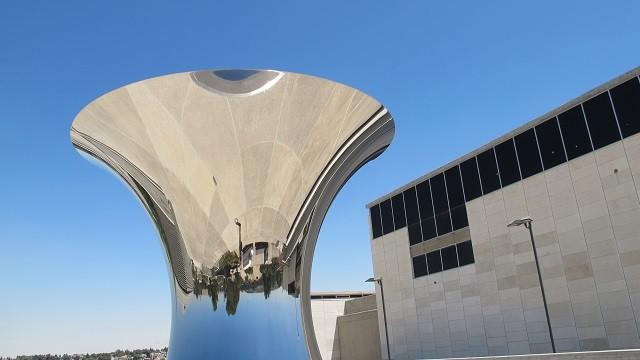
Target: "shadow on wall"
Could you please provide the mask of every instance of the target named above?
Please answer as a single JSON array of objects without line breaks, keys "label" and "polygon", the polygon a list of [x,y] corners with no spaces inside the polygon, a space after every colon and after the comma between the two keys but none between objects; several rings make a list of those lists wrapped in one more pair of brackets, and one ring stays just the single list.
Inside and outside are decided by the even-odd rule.
[{"label": "shadow on wall", "polygon": [[350,300],[345,303],[345,313],[337,318],[336,331],[338,335],[340,360],[371,360],[382,359],[381,355],[380,332],[379,332],[377,311],[375,299],[375,295],[370,295],[361,298]]},{"label": "shadow on wall", "polygon": [[[341,360],[340,347],[339,329],[337,325],[337,318],[336,321],[336,326],[334,331],[332,349],[332,355],[330,360]],[[325,359],[328,360],[330,359]]]}]

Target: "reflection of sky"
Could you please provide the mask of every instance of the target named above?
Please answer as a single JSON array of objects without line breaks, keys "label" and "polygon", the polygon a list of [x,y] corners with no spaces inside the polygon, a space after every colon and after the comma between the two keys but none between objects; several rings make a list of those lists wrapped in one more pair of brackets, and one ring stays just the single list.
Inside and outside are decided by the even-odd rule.
[{"label": "reflection of sky", "polygon": [[211,297],[206,295],[206,289],[197,300],[192,294],[185,312],[178,310],[174,318],[175,322],[170,346],[170,356],[175,360],[200,358],[205,359],[283,359],[306,359],[306,347],[299,317],[299,300],[291,296],[282,288],[273,289],[269,298],[265,299],[262,292],[254,293],[241,292],[236,314],[227,316],[223,292],[218,294],[218,311],[213,311]]},{"label": "reflection of sky", "polygon": [[232,70],[220,70],[214,71],[214,74],[223,79],[231,81],[239,81],[247,78],[259,72],[255,70],[235,69]]}]

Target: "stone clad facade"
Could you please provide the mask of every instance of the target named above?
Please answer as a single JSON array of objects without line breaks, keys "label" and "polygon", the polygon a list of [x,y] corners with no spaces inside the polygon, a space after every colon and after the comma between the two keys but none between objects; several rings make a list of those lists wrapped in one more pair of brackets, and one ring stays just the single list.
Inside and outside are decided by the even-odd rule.
[{"label": "stone clad facade", "polygon": [[[512,220],[528,216],[533,219],[532,225],[555,346],[558,352],[640,348],[640,133],[636,130],[640,120],[640,97],[629,96],[640,92],[639,69],[635,69],[502,137],[478,150],[419,179],[371,204],[372,250],[375,276],[383,278],[392,359],[406,359],[544,353],[551,352],[551,340],[529,232],[523,227],[506,227]],[[435,205],[434,178],[452,169],[461,169],[464,193],[468,189],[462,164],[475,157],[480,168],[483,153],[495,153],[500,183],[497,189],[485,190],[475,198],[465,197],[466,225],[456,228],[452,200],[456,195],[447,187],[453,229],[426,236],[431,219],[422,217],[413,227],[409,223],[412,187],[418,187],[418,204],[422,206],[419,185],[430,181],[432,201]],[[541,171],[526,174],[524,161],[530,154],[518,137],[534,127],[542,165]],[[548,124],[558,127],[563,152],[559,161],[552,162],[554,152],[542,137]],[[385,227],[385,208],[381,203],[402,193],[406,210],[404,223],[397,211],[403,207],[391,202],[394,228]],[[501,163],[501,147],[506,144],[516,149],[517,178],[510,180],[508,164]],[[607,138],[606,115],[601,106],[607,98],[611,101],[612,135],[620,138]],[[471,240],[473,261],[463,263],[460,244]],[[382,348],[386,347],[381,299],[378,288],[378,306]],[[438,251],[443,268],[432,271],[428,256]],[[458,251],[458,265],[446,270],[446,250],[453,254]],[[480,180],[489,184],[491,172],[479,168]],[[580,142],[574,124],[579,124],[589,142]],[[570,124],[571,115],[582,120]],[[627,91],[624,86],[638,90]]]}]

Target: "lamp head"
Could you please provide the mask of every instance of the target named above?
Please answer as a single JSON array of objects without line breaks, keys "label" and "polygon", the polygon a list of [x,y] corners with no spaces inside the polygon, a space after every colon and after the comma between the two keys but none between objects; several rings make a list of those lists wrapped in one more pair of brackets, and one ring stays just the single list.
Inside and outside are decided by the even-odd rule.
[{"label": "lamp head", "polygon": [[533,220],[528,216],[522,218],[514,220],[509,224],[506,226],[511,227],[523,225],[527,225],[530,224]]}]

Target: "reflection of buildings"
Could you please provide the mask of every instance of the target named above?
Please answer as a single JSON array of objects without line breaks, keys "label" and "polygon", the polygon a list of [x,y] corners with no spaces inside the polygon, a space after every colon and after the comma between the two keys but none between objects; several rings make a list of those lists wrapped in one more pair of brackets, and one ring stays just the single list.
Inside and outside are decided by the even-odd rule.
[{"label": "reflection of buildings", "polygon": [[272,250],[268,251],[270,247],[265,241],[245,246],[242,253],[242,262],[238,260],[238,256],[230,251],[223,254],[214,267],[208,268],[202,264],[198,266],[191,260],[191,266],[193,282],[193,293],[197,298],[204,295],[211,297],[213,310],[217,311],[219,295],[223,295],[225,300],[227,315],[235,315],[242,292],[251,293],[260,292],[264,294],[265,299],[269,298],[271,291],[281,287],[283,279],[282,269],[284,265],[279,260],[279,249],[275,246],[271,246]]},{"label": "reflection of buildings", "polygon": [[[506,227],[515,219],[530,216],[533,220],[533,230],[555,347],[560,352],[640,347],[640,110],[640,67],[609,82],[478,149],[394,191],[370,204],[374,273],[383,279],[388,313],[390,346],[392,359],[433,358],[551,352],[552,346],[529,232],[522,227]],[[385,349],[384,334],[381,330],[380,339]]]},{"label": "reflection of buildings", "polygon": [[239,270],[244,279],[258,280],[262,276],[261,269],[264,265],[271,265],[280,260],[281,251],[278,244],[273,244],[266,242],[257,242],[250,244],[243,247],[241,269]]}]

